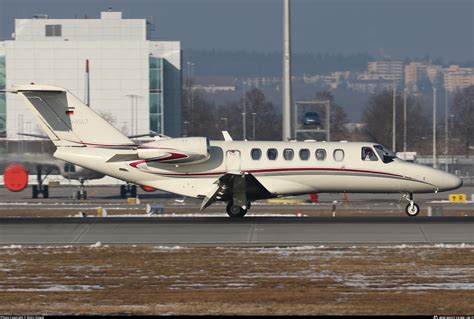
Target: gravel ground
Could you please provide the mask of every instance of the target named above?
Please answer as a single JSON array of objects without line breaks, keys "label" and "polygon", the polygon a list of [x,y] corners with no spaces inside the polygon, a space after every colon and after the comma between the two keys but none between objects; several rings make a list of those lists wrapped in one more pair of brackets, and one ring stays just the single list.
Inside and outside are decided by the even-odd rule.
[{"label": "gravel ground", "polygon": [[30,247],[12,246],[0,247],[0,314],[126,314],[141,315],[172,314],[254,314],[258,315],[275,314],[370,314],[417,315],[474,314],[473,298],[474,294],[474,246],[460,245],[352,247],[334,247],[238,248],[201,248],[138,246],[105,246],[98,243],[91,246],[57,247]]}]

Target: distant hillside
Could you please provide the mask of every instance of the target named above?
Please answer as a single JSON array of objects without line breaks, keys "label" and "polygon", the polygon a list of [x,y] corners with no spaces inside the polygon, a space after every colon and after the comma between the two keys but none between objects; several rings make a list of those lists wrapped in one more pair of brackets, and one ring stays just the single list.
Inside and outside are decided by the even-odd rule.
[{"label": "distant hillside", "polygon": [[[183,73],[186,74],[186,62],[190,61],[194,63],[194,74],[201,76],[222,76],[245,77],[262,77],[281,76],[282,64],[282,52],[265,53],[261,52],[214,50],[194,50],[190,49],[183,51]],[[359,71],[366,69],[368,61],[374,60],[374,57],[367,53],[361,53],[352,55],[334,54],[316,54],[318,55],[293,53],[292,69],[293,76],[300,76],[304,74],[324,74],[336,71]]]}]

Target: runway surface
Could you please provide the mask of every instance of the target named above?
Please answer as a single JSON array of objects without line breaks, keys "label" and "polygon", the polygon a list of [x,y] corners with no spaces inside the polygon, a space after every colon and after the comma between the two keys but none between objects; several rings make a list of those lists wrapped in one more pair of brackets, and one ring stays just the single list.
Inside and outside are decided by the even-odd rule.
[{"label": "runway surface", "polygon": [[52,245],[93,244],[99,242],[103,244],[141,244],[195,246],[266,246],[340,244],[344,245],[357,244],[423,244],[446,243],[474,243],[474,217],[332,217],[247,217],[238,221],[225,217],[169,217],[125,217],[77,218],[0,218],[0,245]]}]

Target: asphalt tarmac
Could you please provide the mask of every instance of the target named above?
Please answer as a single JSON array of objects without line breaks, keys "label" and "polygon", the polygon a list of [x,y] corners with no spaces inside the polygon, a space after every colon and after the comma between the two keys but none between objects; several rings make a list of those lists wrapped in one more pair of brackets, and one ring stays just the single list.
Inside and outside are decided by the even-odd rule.
[{"label": "asphalt tarmac", "polygon": [[408,217],[248,217],[241,219],[231,219],[227,217],[123,217],[32,218],[0,218],[0,245],[64,245],[87,244],[144,244],[174,246],[280,246],[303,245],[345,245],[366,244],[370,245],[401,244],[474,243],[474,217],[418,217],[412,218]]}]

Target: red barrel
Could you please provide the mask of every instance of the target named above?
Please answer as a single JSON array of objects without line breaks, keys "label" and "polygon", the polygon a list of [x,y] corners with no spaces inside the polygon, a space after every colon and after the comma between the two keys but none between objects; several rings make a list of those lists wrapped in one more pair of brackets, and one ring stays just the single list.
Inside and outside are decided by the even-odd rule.
[{"label": "red barrel", "polygon": [[19,192],[25,189],[28,185],[28,173],[26,169],[22,166],[18,164],[12,164],[7,167],[4,172],[4,184],[7,189],[13,192]]}]

